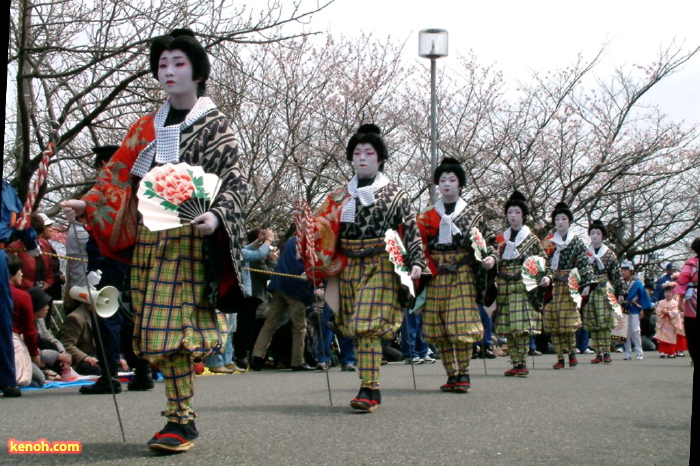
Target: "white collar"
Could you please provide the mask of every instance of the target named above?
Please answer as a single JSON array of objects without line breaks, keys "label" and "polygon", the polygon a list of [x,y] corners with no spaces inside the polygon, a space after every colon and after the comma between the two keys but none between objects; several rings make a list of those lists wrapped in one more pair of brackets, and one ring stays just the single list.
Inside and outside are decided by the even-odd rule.
[{"label": "white collar", "polygon": [[510,227],[504,232],[504,238],[506,238],[506,245],[503,254],[503,260],[510,260],[518,258],[521,255],[517,248],[527,237],[531,231],[527,225],[523,225],[517,234],[515,238],[511,242],[512,230]]},{"label": "white collar", "polygon": [[358,200],[364,207],[374,205],[376,201],[375,194],[378,190],[386,186],[389,182],[388,178],[384,176],[382,172],[378,172],[371,186],[357,188],[359,179],[356,173],[348,184],[347,188],[351,198],[343,204],[340,221],[343,223],[355,223],[356,204]]},{"label": "white collar", "polygon": [[467,206],[466,202],[462,199],[458,197],[454,211],[450,214],[446,214],[443,200],[441,199],[437,201],[434,207],[436,211],[441,217],[438,241],[439,244],[452,244],[452,235],[461,235],[461,231],[459,229],[453,222],[454,219],[458,217]]}]

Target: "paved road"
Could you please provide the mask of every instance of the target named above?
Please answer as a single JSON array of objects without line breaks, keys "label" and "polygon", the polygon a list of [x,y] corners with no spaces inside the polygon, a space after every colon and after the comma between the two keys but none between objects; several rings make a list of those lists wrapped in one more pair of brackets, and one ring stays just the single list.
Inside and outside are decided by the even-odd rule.
[{"label": "paved road", "polygon": [[417,391],[413,387],[410,367],[396,362],[382,368],[383,404],[374,414],[355,413],[348,404],[360,386],[355,374],[334,369],[329,373],[334,405],[330,407],[325,375],[276,370],[233,375],[197,377],[195,404],[200,438],[188,453],[166,457],[151,453],[144,444],[165,422],[158,414],[164,407],[164,384],[158,383],[152,392],[124,392],[117,397],[126,433],[126,444],[122,441],[111,396],[83,396],[74,388],[27,392],[20,399],[0,399],[0,440],[4,446],[9,438],[21,440],[75,440],[83,443],[81,455],[9,455],[3,447],[0,463],[76,463],[122,465],[158,464],[247,465],[394,465],[530,465],[566,464],[675,465],[688,464],[693,373],[688,358],[662,360],[648,352],[644,360],[623,361],[618,353],[610,366],[589,365],[590,356],[581,356],[579,368],[553,371],[554,355],[538,356],[527,380],[506,378],[501,374],[509,367],[505,357],[489,361],[486,376],[482,359],[472,362],[472,391],[468,394],[440,393],[437,389],[444,380],[441,364],[415,366]]}]

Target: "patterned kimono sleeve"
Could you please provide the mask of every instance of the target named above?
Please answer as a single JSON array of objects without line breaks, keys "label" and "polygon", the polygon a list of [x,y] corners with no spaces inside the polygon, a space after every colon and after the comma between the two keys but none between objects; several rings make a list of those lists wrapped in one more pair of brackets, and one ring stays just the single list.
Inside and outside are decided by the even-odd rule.
[{"label": "patterned kimono sleeve", "polygon": [[99,173],[94,186],[82,199],[86,204],[87,227],[92,233],[99,245],[102,252],[110,251],[115,253],[126,250],[135,244],[137,225],[137,204],[136,193],[132,192],[132,188],[130,171],[138,155],[155,138],[155,131],[153,127],[152,114],[138,120],[130,129],[121,146],[113,155],[110,160]]},{"label": "patterned kimono sleeve", "polygon": [[423,248],[423,244],[420,231],[416,220],[416,216],[410,204],[408,196],[406,192],[402,190],[397,194],[401,196],[399,207],[397,213],[396,224],[400,225],[402,240],[407,251],[408,263],[412,266],[417,266],[425,271],[427,264]]},{"label": "patterned kimono sleeve", "polygon": [[591,285],[595,282],[595,275],[592,267],[588,261],[588,257],[586,253],[586,247],[582,240],[578,237],[576,238],[575,262],[581,278],[581,290],[586,286]]},{"label": "patterned kimono sleeve", "polygon": [[610,251],[611,259],[606,267],[609,282],[613,287],[615,291],[615,296],[619,296],[622,294],[623,286],[620,270],[617,259],[616,255]]},{"label": "patterned kimono sleeve", "polygon": [[[491,237],[493,233],[485,220],[483,214],[479,213],[478,216],[478,227],[484,239]],[[493,243],[489,243],[487,247],[487,253],[485,257],[492,257],[495,261],[496,266],[499,260],[499,256],[498,249],[494,247]]]},{"label": "patterned kimono sleeve", "polygon": [[224,224],[232,246],[232,253],[237,253],[235,259],[240,262],[240,250],[242,246],[242,239],[245,235],[245,214],[244,209],[248,186],[239,164],[240,157],[238,149],[238,145],[227,119],[222,117],[209,123],[208,134],[210,138],[204,138],[201,148],[204,154],[203,163],[204,170],[209,173],[214,173],[219,176],[221,185],[217,196],[210,209]]}]

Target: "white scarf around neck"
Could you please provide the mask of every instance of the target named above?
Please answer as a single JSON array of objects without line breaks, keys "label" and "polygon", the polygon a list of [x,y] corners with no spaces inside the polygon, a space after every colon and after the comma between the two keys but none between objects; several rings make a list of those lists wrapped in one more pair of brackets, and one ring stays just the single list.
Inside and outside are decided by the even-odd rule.
[{"label": "white scarf around neck", "polygon": [[438,240],[438,244],[451,244],[453,235],[461,235],[461,231],[459,229],[453,222],[454,219],[458,217],[467,206],[466,202],[459,197],[456,202],[455,208],[451,215],[446,214],[443,200],[441,199],[437,201],[434,207],[436,211],[441,217]]},{"label": "white scarf around neck", "polygon": [[516,259],[520,257],[520,253],[517,248],[527,237],[531,231],[527,225],[523,225],[513,240],[512,235],[512,229],[509,227],[504,233],[504,238],[508,238],[506,241],[506,245],[503,254],[503,260],[509,260]]},{"label": "white scarf around neck", "polygon": [[154,119],[154,124],[156,132],[156,137],[138,156],[131,170],[132,174],[139,177],[144,177],[150,170],[154,160],[161,165],[167,163],[178,164],[180,155],[179,150],[181,132],[192,125],[204,115],[217,108],[213,101],[208,97],[200,97],[187,115],[184,121],[177,125],[165,126],[165,122],[172,106],[169,100],[164,103],[158,111]]},{"label": "white scarf around neck", "polygon": [[347,185],[348,191],[351,196],[343,205],[340,219],[341,223],[355,223],[356,206],[358,201],[365,207],[373,205],[376,203],[375,194],[378,190],[386,186],[389,182],[388,178],[384,176],[381,172],[378,172],[372,185],[358,188],[358,176],[356,173]]},{"label": "white scarf around neck", "polygon": [[592,244],[587,247],[587,249],[590,255],[588,259],[590,264],[597,263],[597,270],[605,270],[605,267],[601,259],[605,254],[608,250],[607,246],[602,243],[598,253],[596,253],[594,248]]},{"label": "white scarf around neck", "polygon": [[558,270],[558,266],[560,257],[560,251],[564,250],[570,243],[575,237],[575,236],[570,230],[567,234],[566,239],[563,239],[559,233],[560,232],[555,232],[554,236],[552,240],[556,247],[556,250],[553,255],[551,265],[554,270]]}]

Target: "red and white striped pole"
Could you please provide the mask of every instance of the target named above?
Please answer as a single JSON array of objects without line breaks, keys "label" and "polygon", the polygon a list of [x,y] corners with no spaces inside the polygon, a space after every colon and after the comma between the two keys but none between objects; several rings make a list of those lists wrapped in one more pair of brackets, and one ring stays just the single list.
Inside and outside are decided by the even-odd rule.
[{"label": "red and white striped pole", "polygon": [[49,161],[50,156],[54,154],[55,146],[51,141],[48,148],[44,151],[37,171],[37,175],[28,194],[25,204],[18,223],[18,229],[24,229],[30,227],[30,216],[33,210],[39,191],[47,178]]}]

